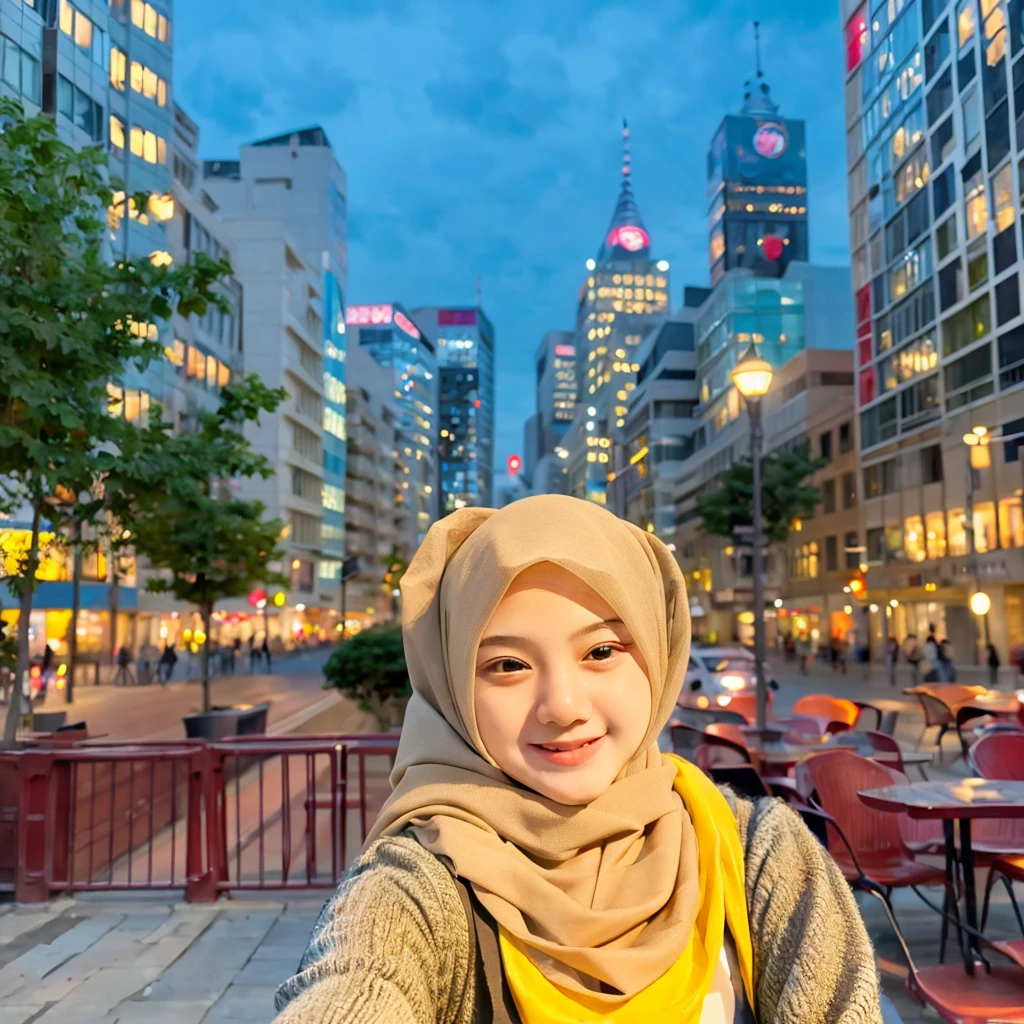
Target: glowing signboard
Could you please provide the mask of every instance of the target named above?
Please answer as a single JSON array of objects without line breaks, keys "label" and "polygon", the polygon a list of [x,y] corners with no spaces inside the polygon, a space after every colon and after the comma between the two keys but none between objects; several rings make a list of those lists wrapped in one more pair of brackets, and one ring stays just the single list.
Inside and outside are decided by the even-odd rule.
[{"label": "glowing signboard", "polygon": [[522,460],[520,456],[513,454],[508,457],[507,462],[507,468],[509,475],[514,476],[522,469]]},{"label": "glowing signboard", "polygon": [[389,304],[384,305],[359,305],[349,306],[346,311],[346,323],[352,325],[372,325],[391,324],[393,316],[393,307]]},{"label": "glowing signboard", "polygon": [[571,345],[561,344],[556,344],[554,351],[555,355],[563,357],[574,358],[575,356],[575,347]]},{"label": "glowing signboard", "polygon": [[649,236],[643,228],[632,225],[623,225],[612,230],[605,241],[609,247],[617,246],[631,252],[636,252],[650,245]]},{"label": "glowing signboard", "polygon": [[420,333],[416,327],[408,317],[399,310],[394,310],[393,315],[393,319],[395,324],[408,335],[415,339],[419,339]]},{"label": "glowing signboard", "polygon": [[776,159],[784,153],[787,147],[787,138],[785,129],[780,123],[768,122],[760,126],[755,133],[753,139],[753,144],[758,155],[770,159]]}]

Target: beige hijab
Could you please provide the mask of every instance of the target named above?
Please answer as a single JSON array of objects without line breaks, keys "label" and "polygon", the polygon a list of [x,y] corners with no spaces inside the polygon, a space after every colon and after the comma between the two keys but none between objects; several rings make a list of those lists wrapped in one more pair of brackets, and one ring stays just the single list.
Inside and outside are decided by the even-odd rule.
[{"label": "beige hijab", "polygon": [[[481,903],[552,982],[612,1009],[651,984],[675,962],[689,941],[698,905],[697,845],[689,816],[672,786],[676,771],[661,760],[656,741],[676,702],[690,652],[690,620],[684,578],[664,543],[594,504],[563,495],[524,498],[502,509],[465,508],[433,525],[402,580],[404,646],[413,689],[392,778],[393,792],[380,813],[368,841],[409,828],[425,848],[452,861],[460,878],[470,882]],[[505,591],[520,572],[539,562],[553,562],[580,578],[615,608],[645,657],[652,687],[652,716],[642,745],[609,789],[589,806],[567,806],[553,802],[506,776],[487,753],[477,730],[474,709],[475,666],[479,641]]]}]

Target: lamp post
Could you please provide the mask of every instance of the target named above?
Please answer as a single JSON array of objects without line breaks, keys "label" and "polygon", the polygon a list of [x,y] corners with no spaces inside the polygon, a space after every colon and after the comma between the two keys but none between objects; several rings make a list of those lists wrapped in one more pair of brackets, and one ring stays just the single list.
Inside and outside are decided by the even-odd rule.
[{"label": "lamp post", "polygon": [[[974,522],[974,487],[975,451],[979,452],[977,459],[979,466],[985,465],[990,456],[987,451],[981,451],[990,444],[987,427],[975,425],[970,432],[963,435],[963,441],[968,449],[967,472],[966,478],[965,529],[967,536],[971,572],[974,578],[975,592],[971,597],[969,603],[972,612],[983,621],[984,633],[985,654],[990,642],[989,627],[987,614],[992,602],[987,595],[982,592],[980,587],[978,554]],[[993,508],[996,513],[996,534],[998,538],[998,501]],[[984,655],[980,650],[977,654],[979,664],[983,663]]]},{"label": "lamp post", "polygon": [[770,364],[759,358],[755,346],[752,344],[730,373],[733,382],[745,401],[750,425],[750,445],[753,479],[752,514],[753,524],[753,583],[755,667],[757,688],[757,724],[759,729],[765,729],[767,721],[767,689],[764,675],[765,635],[763,577],[763,540],[761,488],[761,454],[763,435],[761,399],[769,390],[773,376]]}]

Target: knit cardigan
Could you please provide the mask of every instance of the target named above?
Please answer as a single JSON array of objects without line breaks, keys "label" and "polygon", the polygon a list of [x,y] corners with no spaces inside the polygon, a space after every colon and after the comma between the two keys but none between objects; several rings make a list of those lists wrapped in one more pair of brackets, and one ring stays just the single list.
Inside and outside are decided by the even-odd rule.
[{"label": "knit cardigan", "polygon": [[[476,949],[469,949],[469,926],[454,878],[445,863],[421,847],[410,835],[378,839],[347,871],[333,897],[324,905],[296,974],[277,990],[275,1024],[483,1024],[476,996]],[[754,957],[755,1013],[759,1024],[882,1024],[878,975],[870,941],[850,889],[832,859],[791,809],[778,800],[746,801],[724,791],[737,817],[745,858],[745,882]]]}]

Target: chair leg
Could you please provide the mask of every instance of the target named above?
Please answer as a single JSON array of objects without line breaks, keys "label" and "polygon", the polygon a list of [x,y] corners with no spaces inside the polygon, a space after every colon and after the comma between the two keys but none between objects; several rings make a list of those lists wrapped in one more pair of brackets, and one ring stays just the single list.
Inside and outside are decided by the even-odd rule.
[{"label": "chair leg", "polygon": [[914,748],[915,752],[919,751],[921,743],[923,741],[929,727],[927,724],[922,730],[919,736]]},{"label": "chair leg", "polygon": [[1011,879],[1003,874],[1002,880],[1006,888],[1012,905],[1022,934],[1024,934],[1024,918],[1014,893]]},{"label": "chair leg", "polygon": [[987,922],[990,906],[991,893],[997,877],[1003,877],[994,864],[989,871],[986,884],[979,929],[984,932]]}]

